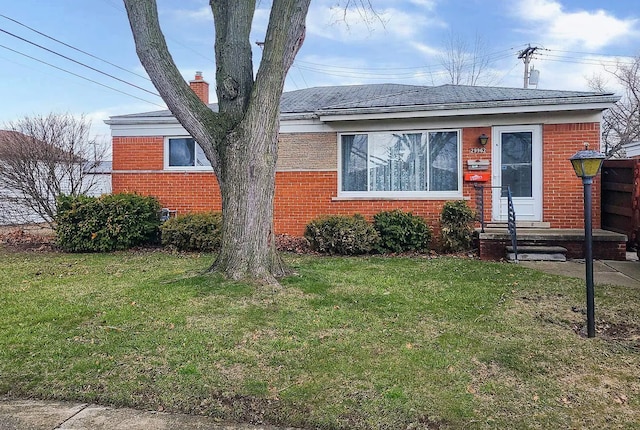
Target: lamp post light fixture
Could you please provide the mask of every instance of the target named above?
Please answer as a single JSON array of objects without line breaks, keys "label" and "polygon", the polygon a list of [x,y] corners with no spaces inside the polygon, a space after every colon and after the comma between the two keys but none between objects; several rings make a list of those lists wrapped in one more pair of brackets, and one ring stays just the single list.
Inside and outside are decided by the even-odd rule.
[{"label": "lamp post light fixture", "polygon": [[595,337],[595,311],[594,294],[592,236],[592,187],[593,179],[598,173],[605,158],[605,155],[597,151],[588,149],[588,143],[585,143],[585,149],[577,152],[570,159],[577,176],[582,179],[584,190],[584,215],[585,237],[585,257],[586,279],[587,311],[587,336],[591,338]]}]

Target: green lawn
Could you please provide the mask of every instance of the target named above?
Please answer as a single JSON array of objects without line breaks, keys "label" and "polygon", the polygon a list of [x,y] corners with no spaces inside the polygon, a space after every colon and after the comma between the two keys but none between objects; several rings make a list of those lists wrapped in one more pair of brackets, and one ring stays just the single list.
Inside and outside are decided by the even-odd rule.
[{"label": "green lawn", "polygon": [[451,258],[339,258],[286,256],[298,274],[283,280],[284,290],[273,291],[198,274],[211,263],[212,255],[174,255],[158,252],[104,254],[0,253],[0,396],[76,400],[106,404],[211,415],[222,419],[313,428],[447,429],[542,428],[640,428],[640,290],[610,286],[596,288],[596,318],[600,332],[594,340],[576,334],[584,323],[584,281],[548,275],[511,264]]}]

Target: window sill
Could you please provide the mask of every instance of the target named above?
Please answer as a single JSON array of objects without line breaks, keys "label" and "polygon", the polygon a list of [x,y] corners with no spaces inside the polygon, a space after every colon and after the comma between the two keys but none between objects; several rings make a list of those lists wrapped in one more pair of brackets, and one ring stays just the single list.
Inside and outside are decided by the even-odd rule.
[{"label": "window sill", "polygon": [[190,172],[197,173],[208,172],[213,173],[213,170],[211,166],[203,167],[191,167],[187,166],[179,167],[177,166],[173,167],[165,166],[164,171],[175,173],[180,172],[185,172],[189,173]]},{"label": "window sill", "polygon": [[331,201],[352,201],[356,200],[367,201],[388,201],[392,200],[397,201],[410,201],[425,200],[438,201],[461,200],[470,200],[470,197],[459,195],[443,195],[439,196],[386,196],[342,196],[332,197]]}]

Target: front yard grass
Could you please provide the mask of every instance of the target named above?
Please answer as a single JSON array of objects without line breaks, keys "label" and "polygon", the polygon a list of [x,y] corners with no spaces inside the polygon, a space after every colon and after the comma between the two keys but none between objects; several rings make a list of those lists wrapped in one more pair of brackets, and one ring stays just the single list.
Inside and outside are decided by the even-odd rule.
[{"label": "front yard grass", "polygon": [[211,263],[212,255],[173,255],[157,252],[74,255],[51,253],[7,253],[0,252],[0,396],[74,400],[140,408],[211,415],[221,419],[325,429],[349,429],[640,428],[640,288],[596,287],[597,339],[586,339],[578,333],[584,325],[584,281],[550,275],[510,264],[451,258],[342,258],[289,256],[285,257],[298,273],[281,281],[285,287],[279,292],[198,274]]}]

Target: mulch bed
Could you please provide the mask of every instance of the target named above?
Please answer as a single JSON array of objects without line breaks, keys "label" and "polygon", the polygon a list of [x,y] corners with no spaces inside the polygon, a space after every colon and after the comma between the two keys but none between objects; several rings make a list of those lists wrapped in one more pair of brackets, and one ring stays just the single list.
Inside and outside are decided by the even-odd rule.
[{"label": "mulch bed", "polygon": [[[10,252],[58,252],[59,250],[55,243],[55,235],[53,231],[47,227],[37,226],[20,226],[14,227],[0,226],[0,248]],[[276,236],[276,246],[278,251],[298,254],[317,255],[322,255],[310,249],[310,244],[306,238],[282,234]],[[380,256],[390,257],[405,256],[427,258],[432,258],[440,256],[437,252],[432,250],[426,253],[410,252],[395,254],[385,254]],[[467,251],[448,255],[455,258],[478,259],[476,251]],[[157,246],[144,246],[133,249],[138,252],[151,251],[156,252],[161,251],[171,252],[170,250]]]},{"label": "mulch bed", "polygon": [[41,230],[26,229],[22,227],[3,227],[0,231],[0,247],[5,250],[17,252],[31,251],[32,252],[49,252],[56,251],[55,241],[55,237],[51,231]]}]

